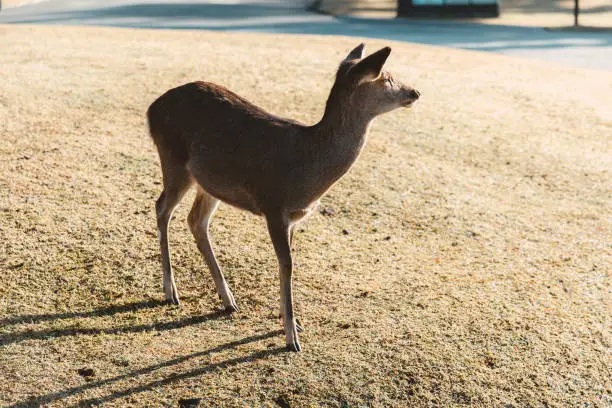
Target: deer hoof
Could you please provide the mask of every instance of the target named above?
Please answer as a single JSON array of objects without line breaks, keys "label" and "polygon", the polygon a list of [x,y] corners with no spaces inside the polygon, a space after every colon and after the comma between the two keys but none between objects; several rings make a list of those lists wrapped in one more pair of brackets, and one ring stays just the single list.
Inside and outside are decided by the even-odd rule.
[{"label": "deer hoof", "polygon": [[239,311],[238,307],[234,304],[233,304],[225,307],[225,312],[229,314],[235,313],[239,312]]},{"label": "deer hoof", "polygon": [[299,352],[301,351],[301,347],[299,343],[300,342],[295,341],[294,342],[287,344],[287,347],[288,351],[295,352]]},{"label": "deer hoof", "polygon": [[300,322],[296,318],[296,329],[298,333],[300,333],[304,331],[304,330]]},{"label": "deer hoof", "polygon": [[182,303],[181,302],[178,297],[179,296],[174,295],[173,296],[167,299],[166,298],[166,303],[168,303],[170,305],[174,305],[178,306]]},{"label": "deer hoof", "polygon": [[174,283],[168,284],[164,284],[164,291],[167,304],[180,305],[180,299],[179,301],[178,291]]},{"label": "deer hoof", "polygon": [[171,295],[166,298],[166,302],[167,304],[176,305],[180,305],[180,301],[178,296],[176,293],[172,293],[172,295]]}]

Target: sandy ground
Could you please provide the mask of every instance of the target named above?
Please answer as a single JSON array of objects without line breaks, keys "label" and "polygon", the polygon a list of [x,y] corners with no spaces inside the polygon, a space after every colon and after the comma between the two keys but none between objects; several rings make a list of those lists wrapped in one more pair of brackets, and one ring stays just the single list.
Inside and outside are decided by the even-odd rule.
[{"label": "sandy ground", "polygon": [[[211,225],[215,247],[242,312],[232,319],[215,313],[221,305],[185,222],[193,193],[182,203],[171,226],[173,261],[183,302],[180,308],[162,305],[161,278],[153,207],[161,188],[158,158],[145,130],[144,111],[166,89],[197,78],[218,82],[277,114],[312,123],[319,119],[337,63],[358,40],[350,38],[84,28],[0,26],[0,274],[0,406],[21,406],[176,406],[179,399],[200,398],[203,406],[345,406],[604,407],[612,405],[610,374],[611,159],[612,109],[612,73],[577,69],[496,55],[395,43],[387,68],[422,91],[421,102],[410,111],[398,111],[377,119],[362,158],[322,202],[325,214],[317,212],[298,229],[295,239],[297,312],[306,329],[300,354],[285,353],[279,327],[277,265],[262,220],[222,205]],[[388,43],[369,40],[370,51]]]},{"label": "sandy ground", "polygon": [[[566,27],[574,25],[574,18],[573,14],[574,0],[499,0],[501,15],[497,18],[489,18],[472,20],[485,24],[543,27]],[[395,18],[397,6],[397,0],[322,0],[321,9],[334,14],[349,14],[366,17],[387,18]],[[580,0],[580,14],[579,21],[582,26],[612,28],[612,6],[608,0]]]}]

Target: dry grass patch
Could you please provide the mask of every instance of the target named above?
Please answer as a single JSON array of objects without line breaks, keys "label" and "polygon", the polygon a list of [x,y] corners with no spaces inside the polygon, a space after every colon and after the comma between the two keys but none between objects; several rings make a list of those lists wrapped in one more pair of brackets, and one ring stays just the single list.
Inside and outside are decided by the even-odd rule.
[{"label": "dry grass patch", "polygon": [[[83,28],[0,26],[0,274],[0,406],[67,406],[103,402],[110,406],[175,406],[180,398],[201,398],[205,406],[516,406],[610,406],[610,156],[612,74],[493,55],[394,42],[388,68],[424,93],[413,111],[399,111],[377,119],[364,154],[351,171],[322,202],[332,215],[314,214],[295,236],[297,312],[307,330],[301,336],[304,353],[285,353],[279,329],[277,264],[262,220],[223,205],[213,221],[212,232],[219,258],[242,311],[233,319],[215,313],[221,305],[185,222],[191,196],[184,201],[171,226],[173,259],[183,304],[180,308],[162,305],[161,278],[153,208],[161,187],[157,156],[144,128],[146,106],[167,88],[199,78],[221,83],[274,113],[313,123],[320,117],[336,64],[358,40],[349,38]],[[370,50],[388,43],[368,40]]]}]

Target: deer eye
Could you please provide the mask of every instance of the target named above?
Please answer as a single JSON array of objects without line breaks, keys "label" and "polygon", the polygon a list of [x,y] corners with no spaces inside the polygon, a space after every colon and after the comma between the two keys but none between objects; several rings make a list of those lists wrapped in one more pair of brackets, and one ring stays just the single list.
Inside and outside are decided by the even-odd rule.
[{"label": "deer eye", "polygon": [[389,86],[393,83],[392,82],[390,77],[386,77],[384,81],[386,85],[390,85]]}]

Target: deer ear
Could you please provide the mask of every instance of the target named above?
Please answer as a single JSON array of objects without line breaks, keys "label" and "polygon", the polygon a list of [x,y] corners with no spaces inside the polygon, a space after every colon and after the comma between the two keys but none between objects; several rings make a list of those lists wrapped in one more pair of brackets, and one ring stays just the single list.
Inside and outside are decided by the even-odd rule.
[{"label": "deer ear", "polygon": [[360,82],[370,81],[374,80],[380,76],[383,66],[385,63],[391,52],[391,47],[385,47],[363,59],[349,70],[350,74],[356,76]]},{"label": "deer ear", "polygon": [[358,60],[362,59],[365,52],[365,44],[361,43],[350,52],[344,60],[344,62],[354,60]]}]

